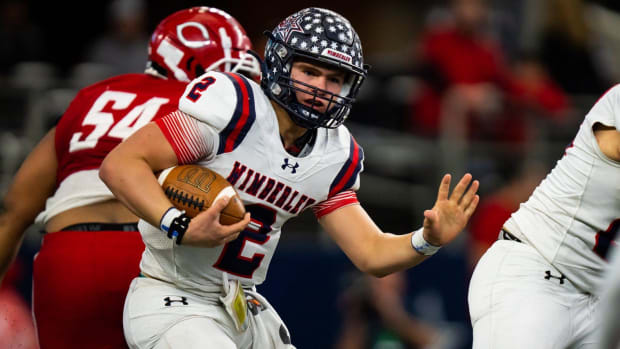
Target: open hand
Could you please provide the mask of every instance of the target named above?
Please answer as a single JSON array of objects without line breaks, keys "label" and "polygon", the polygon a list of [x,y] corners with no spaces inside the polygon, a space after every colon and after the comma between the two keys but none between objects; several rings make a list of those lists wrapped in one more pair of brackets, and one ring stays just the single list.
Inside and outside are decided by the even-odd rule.
[{"label": "open hand", "polygon": [[450,190],[451,175],[447,174],[444,176],[439,187],[437,199],[433,208],[424,212],[423,235],[425,240],[435,246],[441,246],[446,244],[453,240],[465,227],[471,216],[475,210],[479,201],[479,197],[476,193],[480,183],[476,180],[472,182],[472,175],[468,173],[462,177],[450,195]]}]

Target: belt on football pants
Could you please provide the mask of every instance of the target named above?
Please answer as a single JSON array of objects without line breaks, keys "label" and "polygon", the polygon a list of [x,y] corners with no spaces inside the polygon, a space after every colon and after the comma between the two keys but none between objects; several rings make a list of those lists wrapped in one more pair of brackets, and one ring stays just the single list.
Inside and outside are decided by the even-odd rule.
[{"label": "belt on football pants", "polygon": [[505,229],[503,228],[502,228],[498,237],[498,240],[508,240],[517,242],[522,243],[522,241],[518,238]]},{"label": "belt on football pants", "polygon": [[91,232],[102,231],[138,231],[137,223],[80,223],[68,226],[59,231],[87,231]]}]

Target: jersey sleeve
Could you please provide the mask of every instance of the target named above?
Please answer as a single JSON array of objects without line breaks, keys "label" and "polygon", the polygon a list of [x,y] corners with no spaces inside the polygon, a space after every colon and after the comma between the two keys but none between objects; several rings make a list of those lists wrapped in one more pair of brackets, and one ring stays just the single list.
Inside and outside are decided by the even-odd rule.
[{"label": "jersey sleeve", "polygon": [[209,160],[213,158],[218,145],[218,137],[216,132],[208,125],[180,111],[176,111],[165,116],[155,121],[156,124],[162,132],[175,152],[179,164],[185,164],[194,163],[200,160]]},{"label": "jersey sleeve", "polygon": [[360,184],[360,174],[363,170],[364,153],[362,148],[351,135],[349,141],[348,157],[345,161],[334,179],[330,185],[328,197],[329,198],[333,197],[339,193],[345,191],[358,191]]},{"label": "jersey sleeve", "polygon": [[591,109],[586,118],[591,127],[598,122],[604,125],[614,127],[620,131],[620,83],[610,89],[597,101]]},{"label": "jersey sleeve", "polygon": [[241,75],[230,73],[208,72],[189,83],[179,102],[179,110],[208,125],[218,134],[219,142],[216,150],[217,154],[233,151],[244,139],[256,120],[256,115],[254,93],[249,81]]},{"label": "jersey sleeve", "polygon": [[359,203],[355,191],[348,190],[339,193],[330,198],[319,203],[312,207],[313,212],[318,219],[342,207],[343,207]]}]

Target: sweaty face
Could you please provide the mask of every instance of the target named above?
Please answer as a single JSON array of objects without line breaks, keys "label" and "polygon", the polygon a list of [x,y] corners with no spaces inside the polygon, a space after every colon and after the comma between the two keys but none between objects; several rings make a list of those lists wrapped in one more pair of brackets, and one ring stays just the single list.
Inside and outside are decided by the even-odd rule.
[{"label": "sweaty face", "polygon": [[331,108],[335,106],[332,102],[330,106],[330,98],[334,98],[334,103],[339,101],[330,94],[338,96],[342,90],[346,76],[344,72],[337,69],[333,69],[305,62],[294,62],[291,71],[291,78],[304,84],[294,83],[293,86],[296,87],[295,92],[298,102],[315,110],[321,113],[325,113],[328,107]]}]

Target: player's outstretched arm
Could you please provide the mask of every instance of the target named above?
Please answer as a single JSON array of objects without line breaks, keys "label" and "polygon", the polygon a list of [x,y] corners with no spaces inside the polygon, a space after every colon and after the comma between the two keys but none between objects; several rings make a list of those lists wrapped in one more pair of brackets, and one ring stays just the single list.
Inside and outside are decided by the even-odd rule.
[{"label": "player's outstretched arm", "polygon": [[[320,224],[351,260],[357,268],[362,271],[379,277],[414,266],[428,257],[416,251],[412,246],[411,239],[413,233],[398,235],[382,232],[359,203],[337,209],[319,219]],[[454,239],[465,227],[468,221],[478,204],[479,198],[476,194],[479,185],[478,181],[472,181],[471,174],[467,174],[458,182],[451,194],[449,190],[451,179],[450,175],[444,176],[439,187],[437,200],[433,208],[424,212],[425,219],[422,232],[426,241],[437,246],[445,245]]]},{"label": "player's outstretched arm", "polygon": [[56,179],[57,164],[54,141],[55,135],[55,129],[51,129],[28,156],[25,160],[16,174],[3,200],[3,209],[0,215],[0,282],[17,254],[22,241],[25,230],[34,222],[36,215],[44,209],[46,200],[54,191]]}]

